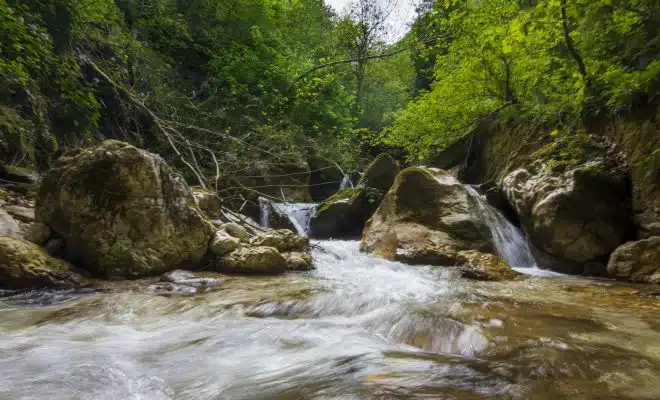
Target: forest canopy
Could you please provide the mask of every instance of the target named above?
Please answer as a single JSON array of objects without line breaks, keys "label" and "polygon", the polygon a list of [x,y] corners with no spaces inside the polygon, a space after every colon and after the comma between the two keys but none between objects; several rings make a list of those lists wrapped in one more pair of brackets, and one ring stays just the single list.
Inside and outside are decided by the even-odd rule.
[{"label": "forest canopy", "polygon": [[657,92],[660,69],[660,4],[655,0],[425,0],[418,4],[417,15],[409,33],[394,43],[388,41],[393,27],[389,19],[395,0],[353,0],[341,13],[319,0],[0,0],[0,156],[1,162],[45,169],[63,151],[107,138],[125,140],[159,153],[194,180],[205,181],[241,174],[257,160],[269,163],[293,163],[317,153],[348,169],[360,168],[369,157],[382,150],[413,160],[422,159],[473,132],[480,120],[489,116],[522,116],[562,127],[573,127],[653,101]]}]

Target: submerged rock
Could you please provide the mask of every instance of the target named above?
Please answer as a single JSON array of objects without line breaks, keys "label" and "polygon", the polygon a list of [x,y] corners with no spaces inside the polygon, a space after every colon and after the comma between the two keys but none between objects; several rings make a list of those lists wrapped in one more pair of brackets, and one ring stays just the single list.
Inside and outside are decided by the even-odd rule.
[{"label": "submerged rock", "polygon": [[442,170],[423,168],[408,168],[399,174],[393,186],[374,215],[367,224],[362,237],[361,250],[386,259],[399,261],[411,264],[423,264],[449,266],[456,264],[459,251],[474,249],[484,252],[492,252],[491,236],[488,226],[471,211],[473,199],[463,185],[454,177]]},{"label": "submerged rock", "polygon": [[218,260],[216,266],[219,271],[226,272],[244,274],[275,274],[287,271],[287,261],[277,249],[273,247],[260,246],[262,247],[243,247],[233,251]]},{"label": "submerged rock", "polygon": [[487,281],[502,281],[514,279],[520,275],[510,268],[508,264],[498,256],[473,250],[462,251],[457,254],[457,264],[460,268],[462,277],[469,279]]},{"label": "submerged rock", "polygon": [[0,209],[0,236],[21,236],[21,231],[20,227],[17,222],[13,218],[13,217],[4,211],[5,210]]},{"label": "submerged rock", "polygon": [[609,276],[616,279],[636,282],[660,284],[660,236],[654,236],[647,239],[627,243],[618,247],[611,255],[608,263],[607,270]]},{"label": "submerged rock", "polygon": [[[562,272],[583,273],[582,267],[585,263],[604,261],[615,248],[625,241],[631,230],[631,217],[629,209],[627,190],[627,167],[608,145],[586,135],[577,135],[569,139],[558,140],[542,148],[533,155],[536,162],[529,166],[515,170],[503,178],[502,183],[505,194],[518,213],[523,228],[537,248],[559,260],[551,265]],[[562,261],[568,264],[561,268]]]},{"label": "submerged rock", "polygon": [[268,231],[251,239],[251,244],[254,246],[262,246],[273,247],[282,252],[287,251],[294,251],[298,250],[301,251],[307,250],[309,246],[309,238],[301,236],[287,229],[282,229],[280,230]]},{"label": "submerged rock", "polygon": [[164,295],[192,295],[218,287],[223,283],[224,279],[219,277],[200,276],[192,272],[181,270],[175,270],[161,276],[161,281],[149,286],[149,290],[157,294]]},{"label": "submerged rock", "polygon": [[98,147],[74,150],[63,155],[43,180],[37,200],[36,214],[38,222],[48,225],[56,236],[64,239],[66,246],[64,253],[67,259],[90,271],[97,276],[109,278],[131,278],[157,274],[185,265],[198,263],[207,251],[214,229],[197,208],[191,191],[181,176],[173,172],[159,156],[118,141],[107,141]]},{"label": "submerged rock", "polygon": [[319,206],[315,215],[312,219],[310,224],[312,235],[319,238],[334,238],[359,237],[367,221],[376,210],[399,172],[399,168],[395,160],[387,154],[381,154],[368,166],[359,184],[354,188],[343,189],[328,199]]},{"label": "submerged rock", "polygon": [[76,287],[86,285],[86,279],[74,272],[73,268],[69,263],[52,257],[37,245],[27,240],[5,236],[0,238],[0,287],[10,289],[28,289],[48,287]]}]

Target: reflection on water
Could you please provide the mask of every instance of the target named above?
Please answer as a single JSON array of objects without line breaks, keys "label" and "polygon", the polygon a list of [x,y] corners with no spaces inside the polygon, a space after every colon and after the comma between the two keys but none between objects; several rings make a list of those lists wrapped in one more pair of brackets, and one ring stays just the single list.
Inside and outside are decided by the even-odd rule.
[{"label": "reflection on water", "polygon": [[653,288],[577,279],[531,277],[507,283],[470,282],[460,279],[450,269],[406,266],[359,254],[357,242],[322,242],[315,255],[318,269],[310,273],[260,278],[228,278],[221,289],[193,297],[163,297],[128,288],[100,293],[34,293],[5,297],[0,303],[0,399],[398,399],[421,398],[466,399],[486,398],[551,399],[567,398],[592,399],[660,399],[660,303]]}]

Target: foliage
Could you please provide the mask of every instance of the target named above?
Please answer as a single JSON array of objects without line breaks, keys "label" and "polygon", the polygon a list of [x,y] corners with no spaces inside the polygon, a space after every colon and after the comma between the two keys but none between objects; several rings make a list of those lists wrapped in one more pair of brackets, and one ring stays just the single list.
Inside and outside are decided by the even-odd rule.
[{"label": "foliage", "polygon": [[[386,131],[382,141],[389,145],[404,146],[412,157],[422,158],[451,144],[458,138],[473,132],[481,118],[492,113],[526,114],[538,119],[569,127],[635,106],[652,96],[658,89],[660,68],[658,58],[660,54],[660,10],[654,0],[539,0],[486,0],[477,2],[457,0],[437,0],[421,14],[413,29],[418,41],[422,42],[424,32],[442,35],[443,39],[429,44],[420,44],[415,54],[418,76],[432,82],[429,89],[399,113],[392,127]],[[418,67],[431,61],[434,71],[432,78],[424,78],[427,69]]]}]

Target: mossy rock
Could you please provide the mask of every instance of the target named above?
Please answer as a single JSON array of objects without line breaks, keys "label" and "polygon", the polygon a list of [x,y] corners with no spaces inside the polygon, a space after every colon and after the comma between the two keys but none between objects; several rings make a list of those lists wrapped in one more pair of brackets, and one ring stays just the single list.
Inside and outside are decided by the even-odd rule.
[{"label": "mossy rock", "polygon": [[157,274],[198,263],[206,252],[215,229],[197,208],[191,191],[181,176],[173,172],[159,156],[118,141],[107,141],[94,148],[78,149],[64,154],[43,179],[36,205],[36,220],[48,225],[56,236],[63,238],[66,244],[65,253],[67,259],[97,276],[108,278],[134,278]]},{"label": "mossy rock", "polygon": [[359,186],[369,187],[386,192],[389,190],[400,171],[398,164],[389,154],[383,153],[376,157],[366,168],[363,176],[359,183]]},{"label": "mossy rock", "polygon": [[406,169],[400,173],[391,189],[387,194],[376,212],[367,224],[362,235],[361,250],[380,257],[412,264],[423,264],[445,266],[455,265],[459,251],[474,249],[484,252],[492,252],[491,234],[485,222],[472,212],[472,207],[476,206],[467,190],[456,178],[441,170],[415,167]]},{"label": "mossy rock", "polygon": [[68,262],[51,257],[40,247],[35,244],[23,239],[4,236],[0,238],[0,287],[8,289],[31,289],[49,287],[76,287],[88,284],[85,278],[75,272],[72,266]]},{"label": "mossy rock", "polygon": [[273,247],[259,246],[261,247],[243,247],[235,250],[218,260],[216,266],[220,272],[224,272],[240,274],[279,274],[287,271],[288,267],[287,261],[279,251]]},{"label": "mossy rock", "polygon": [[307,162],[310,168],[310,185],[309,189],[313,202],[322,202],[326,200],[339,190],[343,174],[342,170],[338,168],[336,164],[324,157],[316,154],[312,154],[307,158]]},{"label": "mossy rock", "polygon": [[346,238],[359,237],[366,222],[378,207],[385,193],[378,189],[362,186],[344,189],[337,193],[320,205],[310,223],[311,231],[313,237],[322,238]]}]

